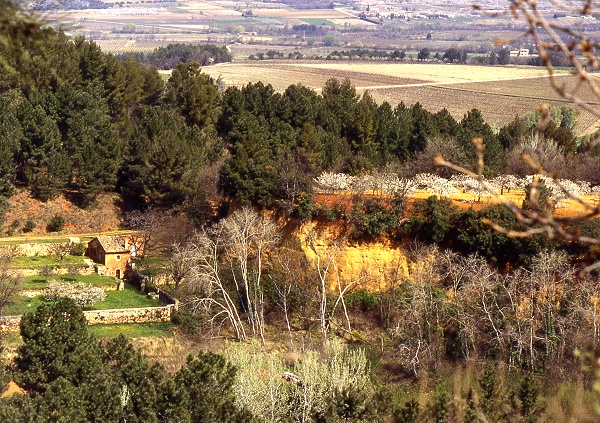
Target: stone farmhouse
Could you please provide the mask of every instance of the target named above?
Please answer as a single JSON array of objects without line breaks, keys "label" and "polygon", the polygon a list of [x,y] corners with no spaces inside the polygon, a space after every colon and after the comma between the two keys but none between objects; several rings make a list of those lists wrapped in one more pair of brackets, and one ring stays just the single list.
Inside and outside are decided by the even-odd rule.
[{"label": "stone farmhouse", "polygon": [[86,256],[90,257],[95,263],[97,273],[121,279],[124,277],[125,271],[129,264],[131,257],[135,257],[137,251],[136,246],[128,236],[99,236],[89,241],[86,252]]}]

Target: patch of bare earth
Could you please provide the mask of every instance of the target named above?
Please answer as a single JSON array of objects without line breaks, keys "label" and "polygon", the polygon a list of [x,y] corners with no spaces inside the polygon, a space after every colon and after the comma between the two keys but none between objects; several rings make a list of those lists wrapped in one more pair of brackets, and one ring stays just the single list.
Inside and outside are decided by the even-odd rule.
[{"label": "patch of bare earth", "polygon": [[102,232],[118,228],[122,221],[121,211],[118,205],[119,196],[111,193],[104,193],[99,195],[95,202],[86,208],[81,208],[70,201],[62,194],[54,199],[44,202],[32,198],[28,191],[22,190],[9,198],[9,204],[4,225],[4,232],[12,226],[16,235],[20,232],[28,220],[35,222],[35,228],[29,235],[41,235],[46,234],[46,227],[49,221],[56,215],[62,216],[65,220],[64,233],[85,233]]}]

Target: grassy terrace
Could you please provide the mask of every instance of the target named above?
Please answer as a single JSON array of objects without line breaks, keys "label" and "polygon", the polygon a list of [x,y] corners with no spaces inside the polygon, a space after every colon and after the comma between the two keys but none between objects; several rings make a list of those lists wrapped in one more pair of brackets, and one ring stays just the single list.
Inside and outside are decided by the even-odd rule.
[{"label": "grassy terrace", "polygon": [[46,267],[55,267],[78,266],[84,266],[85,264],[83,256],[77,256],[67,255],[61,260],[54,256],[17,257],[15,257],[12,262],[12,267],[23,269],[36,269]]},{"label": "grassy terrace", "polygon": [[[172,331],[175,325],[170,322],[159,322],[157,323],[141,323],[125,324],[103,325],[98,325],[88,326],[88,331],[99,338],[111,338],[119,336],[121,334],[129,338],[154,337],[158,337],[163,338],[172,336]],[[5,346],[14,347],[24,344],[19,333],[2,333],[2,339]]]},{"label": "grassy terrace", "polygon": [[73,237],[79,238],[81,242],[87,242],[99,235],[127,235],[135,233],[135,231],[127,230],[117,230],[113,231],[107,231],[100,233],[95,233],[75,234],[71,235],[65,234],[38,236],[33,235],[29,236],[23,235],[10,237],[0,238],[0,245],[9,245],[33,243],[38,244],[45,244],[66,243]]},{"label": "grassy terrace", "polygon": [[[63,244],[69,242],[70,237],[66,236],[59,236],[37,237],[27,237],[21,236],[19,237],[9,237],[4,239],[0,238],[0,245],[13,245],[33,243],[38,244]],[[90,236],[84,236],[80,238],[80,242],[88,242],[94,237]]]},{"label": "grassy terrace", "polygon": [[[124,291],[108,291],[106,300],[95,304],[85,310],[101,310],[127,308],[134,308],[160,306],[164,305],[158,300],[154,300],[139,292],[135,287],[126,284]],[[45,301],[42,296],[37,296],[31,298],[20,296],[5,306],[2,311],[4,315],[20,315],[29,312],[35,311],[39,305]]]},{"label": "grassy terrace", "polygon": [[62,282],[80,282],[100,287],[116,286],[115,278],[103,276],[96,274],[89,275],[51,275],[47,277],[38,275],[23,277],[23,289],[27,290],[44,289],[47,285],[47,280],[56,280]]},{"label": "grassy terrace", "polygon": [[121,334],[129,338],[148,337],[170,337],[174,324],[170,322],[160,322],[158,323],[144,323],[126,324],[104,325],[98,325],[88,326],[88,331],[96,336],[101,338],[108,337],[115,337]]}]

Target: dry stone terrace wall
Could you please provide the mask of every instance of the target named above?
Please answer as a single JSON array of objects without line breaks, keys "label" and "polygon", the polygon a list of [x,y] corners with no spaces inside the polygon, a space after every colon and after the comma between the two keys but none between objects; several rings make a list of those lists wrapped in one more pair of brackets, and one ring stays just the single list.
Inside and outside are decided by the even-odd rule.
[{"label": "dry stone terrace wall", "polygon": [[[54,243],[23,243],[21,244],[17,244],[18,254],[21,256],[31,257],[40,256],[49,256],[53,255],[53,248],[57,245]],[[79,242],[77,237],[76,242]]]},{"label": "dry stone terrace wall", "polygon": [[[84,315],[89,325],[106,324],[146,323],[170,321],[172,312],[176,305],[172,304],[161,307],[150,307],[121,309],[99,310],[83,311]],[[0,332],[18,332],[21,316],[4,316],[0,318]]]},{"label": "dry stone terrace wall", "polygon": [[[71,274],[72,270],[76,266],[72,266],[68,267],[53,267],[51,275],[48,277],[54,276],[58,276],[67,275]],[[96,273],[93,266],[82,266],[80,267],[76,267],[78,275],[84,276],[89,275]],[[42,268],[38,268],[34,269],[19,269],[23,276],[39,276],[42,272]]]}]

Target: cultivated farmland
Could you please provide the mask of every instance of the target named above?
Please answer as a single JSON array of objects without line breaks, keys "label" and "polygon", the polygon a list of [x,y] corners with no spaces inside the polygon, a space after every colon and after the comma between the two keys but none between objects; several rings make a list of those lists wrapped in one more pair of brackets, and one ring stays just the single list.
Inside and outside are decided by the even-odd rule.
[{"label": "cultivated farmland", "polygon": [[[220,76],[226,85],[237,86],[258,82],[269,83],[277,90],[283,91],[290,84],[299,83],[319,91],[327,79],[334,77],[340,79],[349,78],[360,94],[368,91],[378,103],[386,101],[395,106],[401,102],[409,105],[419,102],[428,110],[435,111],[445,108],[458,120],[471,108],[478,108],[489,123],[499,126],[508,124],[517,114],[521,116],[545,103],[552,105],[568,104],[550,86],[545,68],[466,66],[442,64],[420,64],[386,63],[369,64],[320,62],[302,63],[283,62],[270,62],[222,64],[203,68],[203,71],[216,78]],[[580,110],[578,130],[583,133],[595,127],[596,118],[588,112]],[[572,88],[578,79],[565,73],[558,76],[560,83]],[[591,93],[582,90],[578,95],[593,104],[600,103]]]}]

